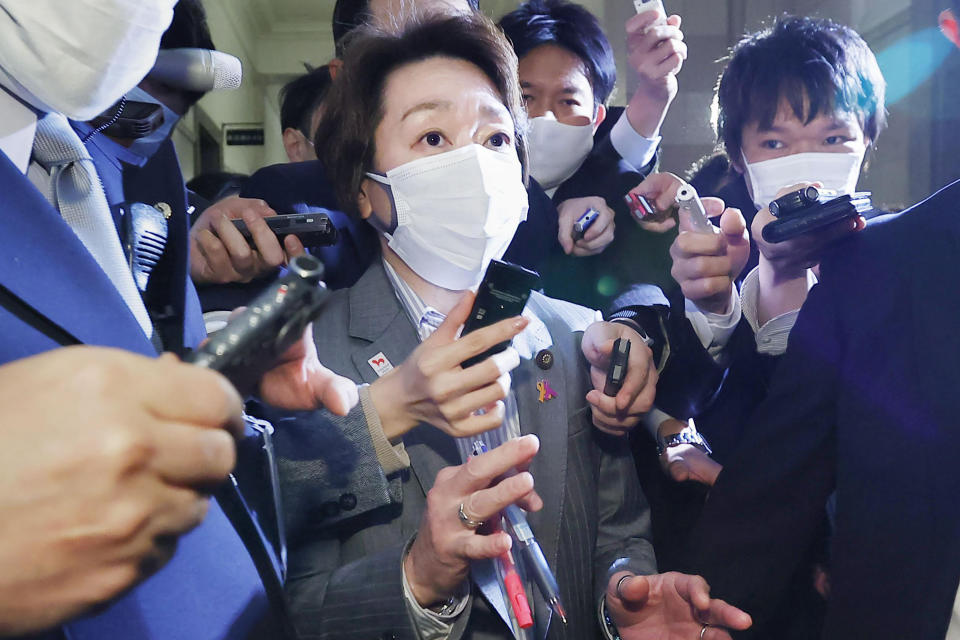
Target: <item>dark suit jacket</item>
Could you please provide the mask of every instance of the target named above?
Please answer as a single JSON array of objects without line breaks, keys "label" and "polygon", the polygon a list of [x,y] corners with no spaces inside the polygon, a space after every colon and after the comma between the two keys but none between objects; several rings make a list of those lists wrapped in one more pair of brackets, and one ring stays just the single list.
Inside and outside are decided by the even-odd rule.
[{"label": "dark suit jacket", "polygon": [[[332,288],[343,288],[353,284],[379,254],[379,244],[376,233],[370,225],[360,220],[355,220],[336,210],[339,206],[333,189],[327,180],[321,161],[304,162],[273,165],[257,171],[246,181],[240,195],[244,197],[263,199],[279,213],[314,211],[319,208],[335,210],[331,213],[343,239],[334,247],[321,249],[316,255],[322,259],[327,269],[326,283]],[[558,250],[556,212],[550,200],[536,182],[531,180],[528,193],[530,207],[526,222],[522,222],[503,259],[537,270],[550,253]]]},{"label": "dark suit jacket", "polygon": [[593,149],[576,173],[559,186],[552,199],[556,206],[567,199],[594,196],[602,197],[615,212],[615,240],[601,253],[594,256],[577,257],[565,255],[561,250],[551,254],[541,271],[545,291],[548,295],[606,311],[615,296],[634,284],[651,283],[667,288],[676,286],[670,275],[671,262],[668,251],[676,233],[653,233],[640,228],[623,200],[627,192],[638,185],[655,169],[659,154],[645,167],[638,169],[623,160],[610,141],[609,130],[623,112],[622,107],[612,107],[596,134]]},{"label": "dark suit jacket", "polygon": [[[600,637],[596,610],[613,561],[624,556],[637,573],[655,572],[653,553],[646,536],[649,526],[645,502],[639,490],[628,450],[621,441],[606,437],[591,426],[584,398],[590,380],[579,350],[579,330],[593,319],[592,312],[534,294],[526,307],[534,322],[514,343],[523,361],[513,375],[522,432],[539,434],[542,447],[531,468],[546,507],[529,519],[557,576],[571,624],[550,624],[548,637],[581,640]],[[389,504],[331,527],[319,504],[305,509],[304,535],[294,535],[300,541],[292,546],[288,587],[299,632],[305,638],[415,638],[402,592],[401,563],[404,547],[418,527],[428,492],[440,468],[462,463],[453,439],[425,423],[403,436],[412,467],[388,479],[392,487]],[[319,321],[332,330],[316,334],[320,358],[326,365],[360,382],[374,383],[377,376],[367,359],[380,352],[397,365],[419,344],[414,327],[401,307],[380,263],[375,263],[352,289],[334,292]],[[452,638],[506,638],[512,635],[475,586],[467,609],[456,624]],[[285,495],[311,492],[313,465],[309,454],[283,460]],[[294,430],[282,429],[288,453],[306,452],[314,448],[310,441],[318,424],[303,426],[299,442],[289,440]],[[542,405],[537,401],[536,382],[548,377],[559,397]],[[325,417],[342,429],[367,422],[359,406],[345,418]],[[555,354],[555,365],[545,373],[532,360],[546,346]],[[548,620],[542,600],[535,596],[537,620]]]},{"label": "dark suit jacket", "polygon": [[[4,213],[0,218],[0,363],[9,362],[73,343],[109,346],[155,357],[155,350],[105,274],[56,211],[22,173],[0,153],[0,199]],[[173,638],[208,639],[263,637],[261,625],[269,616],[264,587],[245,544],[264,546],[261,539],[242,540],[218,504],[212,501],[207,518],[198,528],[180,539],[177,552],[166,567],[99,613],[67,624],[64,632],[70,639],[93,640],[116,638],[168,640]],[[180,267],[177,293],[171,294],[170,305],[181,314],[180,340],[194,347],[203,326],[195,316],[181,313],[193,290]],[[187,223],[181,207],[171,221],[171,250],[185,263]]]},{"label": "dark suit jacket", "polygon": [[822,263],[822,278],[802,310],[767,398],[755,414],[735,456],[720,475],[693,540],[696,559],[691,568],[705,575],[715,596],[728,599],[763,621],[802,552],[814,536],[826,497],[836,489],[837,516],[832,548],[832,586],[825,631],[825,638],[943,639],[960,579],[960,511],[957,507],[960,395],[956,393],[960,288],[955,286],[960,238],[959,182],[904,213],[879,221],[836,247]]}]

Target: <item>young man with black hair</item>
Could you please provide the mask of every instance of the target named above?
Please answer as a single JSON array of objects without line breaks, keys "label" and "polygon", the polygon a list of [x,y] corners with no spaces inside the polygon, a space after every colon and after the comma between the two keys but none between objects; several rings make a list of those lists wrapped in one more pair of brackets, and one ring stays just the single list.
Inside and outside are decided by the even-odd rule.
[{"label": "young man with black hair", "polygon": [[[829,248],[821,261],[821,279],[800,312],[766,398],[745,429],[739,449],[720,474],[691,542],[695,566],[710,581],[713,591],[752,612],[761,630],[801,553],[815,535],[827,495],[837,492],[837,514],[832,546],[831,586],[824,638],[860,637],[935,640],[960,638],[960,510],[956,508],[955,489],[960,483],[956,461],[960,451],[956,359],[960,346],[954,326],[960,303],[960,291],[956,286],[960,183],[954,183],[907,211],[872,222],[862,231]],[[939,16],[943,33],[960,47],[956,18],[960,2]]]},{"label": "young man with black hair", "polygon": [[318,159],[313,144],[314,133],[321,114],[321,105],[332,81],[329,65],[310,70],[287,83],[280,91],[280,116],[284,148],[291,163]]},{"label": "young man with black hair", "polygon": [[[687,55],[679,18],[654,11],[631,18],[627,24],[629,60],[639,76],[639,86],[626,110],[606,106],[617,79],[612,48],[596,17],[580,5],[564,0],[530,0],[502,18],[499,24],[513,44],[519,59],[520,78],[530,123],[531,174],[544,187],[558,208],[558,240],[565,253],[553,256],[542,271],[546,289],[550,294],[605,309],[616,293],[632,281],[649,281],[667,284],[669,267],[666,250],[670,239],[639,229],[623,202],[624,195],[648,175],[656,162],[660,127],[677,90],[676,77]],[[592,227],[579,240],[573,236],[573,224],[590,206],[601,214]]]},{"label": "young man with black hair", "polygon": [[[845,193],[854,192],[865,154],[885,126],[885,83],[869,46],[850,28],[824,19],[785,17],[738,42],[719,81],[714,111],[719,137],[732,166],[726,184],[717,194],[740,210],[721,217],[717,234],[699,233],[684,219],[671,249],[672,270],[686,300],[686,315],[699,337],[687,343],[712,355],[721,365],[704,356],[696,374],[673,367],[677,375],[664,375],[658,388],[658,397],[694,397],[691,381],[710,368],[723,385],[712,399],[676,420],[656,419],[648,425],[662,445],[656,449],[642,437],[635,442],[640,468],[655,468],[657,458],[670,479],[653,472],[643,479],[648,489],[660,518],[656,538],[668,567],[684,561],[684,543],[703,505],[706,489],[693,483],[675,484],[673,480],[710,484],[743,444],[745,421],[765,397],[779,355],[784,352],[790,330],[815,278],[807,272],[830,242],[863,227],[863,220],[846,221],[781,244],[766,243],[760,233],[773,218],[766,206],[774,197],[813,182]],[[776,620],[782,637],[806,637],[816,632],[821,604],[811,588],[814,561],[822,560],[822,553],[813,549],[792,583],[793,592]],[[681,184],[675,176],[660,173],[635,190],[652,199]],[[685,420],[690,416],[696,419],[696,429],[711,444],[710,456],[702,445],[681,441],[676,435],[694,433]],[[755,242],[748,243],[746,229],[751,221]],[[617,301],[619,307],[630,306],[630,293]]]},{"label": "young man with black hair", "polygon": [[[847,220],[776,245],[763,240],[762,228],[774,220],[767,206],[775,197],[814,182],[844,194],[854,192],[865,156],[885,126],[885,83],[874,56],[862,38],[850,28],[825,19],[786,17],[777,19],[770,27],[749,35],[736,45],[718,83],[714,117],[719,139],[730,161],[731,181],[716,194],[739,210],[744,217],[730,215],[719,223],[725,233],[700,234],[681,223],[681,231],[671,248],[674,275],[687,300],[687,315],[704,343],[731,368],[720,397],[697,419],[720,460],[731,454],[740,441],[742,421],[764,396],[774,357],[783,353],[796,315],[816,279],[808,269],[817,264],[825,246],[863,227],[863,219]],[[636,189],[650,196],[675,177],[658,175]],[[749,224],[753,239],[748,250],[740,239]]]}]

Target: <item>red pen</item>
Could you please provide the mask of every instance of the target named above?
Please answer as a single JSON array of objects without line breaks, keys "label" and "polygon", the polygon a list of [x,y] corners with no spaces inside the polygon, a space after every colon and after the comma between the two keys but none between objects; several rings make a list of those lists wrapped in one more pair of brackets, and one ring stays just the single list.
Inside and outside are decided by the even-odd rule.
[{"label": "red pen", "polygon": [[504,571],[503,579],[510,603],[520,628],[527,629],[533,625],[532,615],[521,579],[516,570],[511,551],[508,550],[500,556]]},{"label": "red pen", "polygon": [[[503,577],[504,584],[513,613],[520,628],[525,629],[533,626],[532,614],[521,579],[517,571],[512,552],[508,550],[499,556]],[[480,440],[474,442],[473,449],[473,456],[480,455],[486,451],[486,445]],[[499,517],[497,517],[491,527],[494,532],[502,530]]]}]

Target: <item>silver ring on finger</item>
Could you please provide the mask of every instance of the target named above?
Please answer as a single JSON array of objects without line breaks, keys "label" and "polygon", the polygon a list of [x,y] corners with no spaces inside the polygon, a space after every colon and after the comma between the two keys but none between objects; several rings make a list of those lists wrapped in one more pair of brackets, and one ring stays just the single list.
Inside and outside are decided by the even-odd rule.
[{"label": "silver ring on finger", "polygon": [[484,520],[473,520],[464,512],[464,503],[461,501],[458,511],[458,517],[462,524],[469,529],[476,530],[484,524]]},{"label": "silver ring on finger", "polygon": [[707,631],[710,627],[711,625],[707,623],[703,623],[700,631],[699,638],[701,640],[703,640]]}]

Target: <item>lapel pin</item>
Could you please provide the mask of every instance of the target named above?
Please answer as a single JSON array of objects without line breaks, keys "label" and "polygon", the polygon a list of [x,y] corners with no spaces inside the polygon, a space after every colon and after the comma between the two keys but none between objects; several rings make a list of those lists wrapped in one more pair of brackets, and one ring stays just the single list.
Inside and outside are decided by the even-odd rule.
[{"label": "lapel pin", "polygon": [[553,366],[554,360],[554,356],[551,351],[547,349],[543,349],[536,354],[535,361],[536,365],[542,370],[548,370]]},{"label": "lapel pin", "polygon": [[552,388],[547,380],[544,379],[537,382],[537,389],[539,393],[539,402],[544,403],[557,397],[557,393]]},{"label": "lapel pin", "polygon": [[367,361],[379,377],[381,377],[393,369],[393,366],[382,351],[377,353]]},{"label": "lapel pin", "polygon": [[170,219],[172,215],[172,207],[168,203],[164,202],[159,202],[154,206],[166,219]]}]

